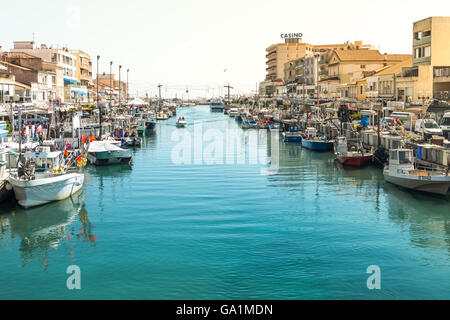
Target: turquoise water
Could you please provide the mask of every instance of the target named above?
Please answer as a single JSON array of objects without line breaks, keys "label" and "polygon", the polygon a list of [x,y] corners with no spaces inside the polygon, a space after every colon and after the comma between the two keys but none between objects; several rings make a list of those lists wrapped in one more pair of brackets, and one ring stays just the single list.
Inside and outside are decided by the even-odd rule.
[{"label": "turquoise water", "polygon": [[[298,144],[280,144],[279,170],[267,175],[260,170],[268,167],[266,156],[273,153],[272,142],[260,135],[257,146],[246,151],[247,156],[259,154],[257,162],[210,164],[205,159],[196,165],[195,152],[191,154],[191,165],[174,161],[174,152],[180,145],[173,133],[189,133],[195,141],[193,121],[201,119],[204,133],[210,129],[225,133],[227,129],[237,129],[236,121],[222,114],[210,113],[207,106],[178,109],[190,124],[186,129],[175,129],[176,118],[158,124],[157,133],[145,139],[143,147],[134,150],[134,163],[130,166],[86,167],[86,184],[83,191],[70,199],[30,210],[23,210],[11,204],[1,204],[0,213],[0,299],[295,299],[450,299],[450,200],[444,198],[409,192],[384,183],[380,169],[349,170],[336,165],[331,153],[315,153],[302,149]],[[68,290],[66,269],[71,264],[81,268],[81,290]],[[381,290],[368,290],[366,268],[377,264],[381,270]],[[249,140],[237,139],[239,146],[249,146]],[[222,158],[230,155],[225,149]]]}]

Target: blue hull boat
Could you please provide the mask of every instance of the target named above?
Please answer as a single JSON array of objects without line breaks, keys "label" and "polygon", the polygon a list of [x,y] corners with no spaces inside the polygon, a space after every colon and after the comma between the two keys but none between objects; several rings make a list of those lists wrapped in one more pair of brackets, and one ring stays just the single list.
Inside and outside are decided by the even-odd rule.
[{"label": "blue hull boat", "polygon": [[284,132],[283,135],[283,141],[286,142],[302,142],[302,136],[298,133]]},{"label": "blue hull boat", "polygon": [[314,140],[308,140],[304,139],[300,142],[302,142],[302,147],[315,151],[321,151],[326,152],[324,151],[329,151],[333,150],[333,142]]}]

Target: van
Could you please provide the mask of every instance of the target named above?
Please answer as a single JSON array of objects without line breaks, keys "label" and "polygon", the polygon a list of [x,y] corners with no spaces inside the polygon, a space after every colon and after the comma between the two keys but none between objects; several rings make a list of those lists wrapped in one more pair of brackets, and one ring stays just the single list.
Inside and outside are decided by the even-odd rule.
[{"label": "van", "polygon": [[404,130],[405,129],[411,131],[413,131],[415,127],[414,126],[417,118],[415,114],[410,112],[394,112],[389,116],[392,118],[397,120],[401,120],[403,123]]},{"label": "van", "polygon": [[436,122],[432,119],[420,119],[416,121],[415,128],[415,132],[418,133],[424,133],[425,137],[430,137],[434,135],[438,135],[442,136],[443,135],[443,131],[442,130]]},{"label": "van", "polygon": [[448,112],[444,114],[440,124],[440,126],[443,132],[444,137],[450,140],[450,112]]}]

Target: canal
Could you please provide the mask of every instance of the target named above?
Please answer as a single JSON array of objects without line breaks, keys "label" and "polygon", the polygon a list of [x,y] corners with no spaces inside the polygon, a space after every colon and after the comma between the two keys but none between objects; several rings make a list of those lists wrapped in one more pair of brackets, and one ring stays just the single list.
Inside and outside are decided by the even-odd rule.
[{"label": "canal", "polygon": [[[406,191],[385,183],[380,168],[346,169],[337,165],[331,153],[316,153],[302,149],[298,144],[275,143],[270,134],[243,132],[234,119],[220,113],[211,113],[207,105],[191,108],[180,108],[178,114],[188,121],[187,129],[175,128],[176,117],[158,124],[155,134],[145,137],[143,146],[133,150],[133,164],[129,166],[85,167],[86,181],[83,191],[70,199],[29,210],[20,209],[13,204],[0,204],[0,299],[399,299],[450,299],[450,199]],[[66,269],[72,265],[80,266],[81,274],[81,290],[68,290]],[[381,273],[381,290],[368,290],[368,266],[379,266]]]}]

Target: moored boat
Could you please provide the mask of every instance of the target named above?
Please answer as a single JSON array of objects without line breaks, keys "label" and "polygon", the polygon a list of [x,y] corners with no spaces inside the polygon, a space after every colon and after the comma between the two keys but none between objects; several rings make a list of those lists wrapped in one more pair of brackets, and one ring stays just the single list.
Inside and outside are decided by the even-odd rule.
[{"label": "moored boat", "polygon": [[369,163],[373,157],[373,153],[365,151],[362,147],[358,148],[354,146],[349,150],[346,137],[339,137],[336,139],[336,143],[335,150],[336,150],[335,154],[339,162],[345,165],[354,166],[363,166]]},{"label": "moored boat", "polygon": [[302,147],[315,151],[319,151],[323,152],[330,151],[333,149],[333,142],[327,140],[323,137],[318,137],[317,134],[317,130],[314,128],[307,128],[306,132],[306,136],[302,138],[301,145],[302,143]]},{"label": "moored boat", "polygon": [[26,208],[42,205],[54,201],[66,199],[77,192],[83,187],[84,181],[84,174],[77,172],[69,172],[70,162],[76,159],[68,160],[69,164],[64,163],[63,154],[59,151],[55,151],[51,152],[49,147],[43,147],[35,152],[29,152],[19,156],[18,168],[9,176],[9,183],[12,185],[16,199],[19,205]]},{"label": "moored boat", "polygon": [[89,146],[87,157],[90,163],[94,165],[124,164],[129,164],[132,160],[132,155],[130,150],[123,149],[119,147],[109,143],[106,141],[92,141]]},{"label": "moored boat", "polygon": [[289,130],[285,132],[283,132],[283,141],[286,142],[301,142],[302,140],[302,136],[300,132],[299,133],[299,129],[298,125],[294,124],[290,124],[289,126]]},{"label": "moored boat", "polygon": [[385,166],[383,174],[386,181],[395,185],[409,189],[419,191],[441,195],[445,195],[448,193],[450,186],[450,177],[447,171],[441,170],[434,170],[423,168],[416,168],[412,149],[397,149],[389,151],[389,164]]}]

